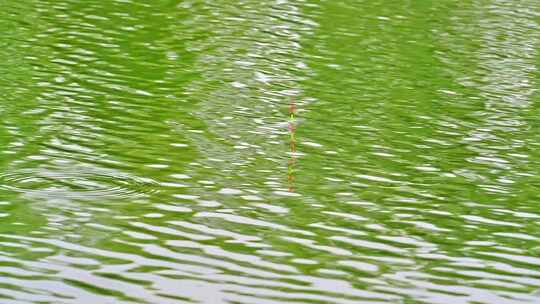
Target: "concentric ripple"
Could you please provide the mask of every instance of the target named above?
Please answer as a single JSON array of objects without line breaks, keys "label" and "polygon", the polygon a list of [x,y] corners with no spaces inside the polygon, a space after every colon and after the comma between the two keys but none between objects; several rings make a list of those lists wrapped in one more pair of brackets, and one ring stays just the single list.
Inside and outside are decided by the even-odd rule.
[{"label": "concentric ripple", "polygon": [[93,200],[99,198],[106,198],[110,199],[119,198],[133,198],[147,195],[156,191],[156,184],[152,179],[136,177],[116,172],[94,172],[86,170],[68,171],[55,171],[28,169],[20,170],[0,175],[0,189],[23,193],[28,196],[41,197],[71,199],[80,199]]}]

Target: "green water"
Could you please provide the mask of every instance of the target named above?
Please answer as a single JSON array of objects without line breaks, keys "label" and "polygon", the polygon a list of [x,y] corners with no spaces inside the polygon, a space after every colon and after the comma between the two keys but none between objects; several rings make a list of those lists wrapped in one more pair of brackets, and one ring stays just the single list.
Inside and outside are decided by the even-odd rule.
[{"label": "green water", "polygon": [[537,0],[393,1],[311,1],[260,1],[0,0],[0,263],[0,303],[77,303],[396,303],[473,304],[540,303],[540,106],[539,83],[540,5]]}]

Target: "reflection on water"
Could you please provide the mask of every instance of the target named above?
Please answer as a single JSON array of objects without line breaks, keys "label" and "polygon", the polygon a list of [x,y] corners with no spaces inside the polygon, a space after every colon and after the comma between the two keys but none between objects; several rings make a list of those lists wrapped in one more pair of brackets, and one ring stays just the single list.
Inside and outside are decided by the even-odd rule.
[{"label": "reflection on water", "polygon": [[530,1],[414,2],[362,1],[189,1],[21,1],[6,1],[0,14],[0,26],[6,34],[0,37],[0,153],[0,303],[537,303],[540,296],[540,263],[538,167],[538,58],[540,10]]}]

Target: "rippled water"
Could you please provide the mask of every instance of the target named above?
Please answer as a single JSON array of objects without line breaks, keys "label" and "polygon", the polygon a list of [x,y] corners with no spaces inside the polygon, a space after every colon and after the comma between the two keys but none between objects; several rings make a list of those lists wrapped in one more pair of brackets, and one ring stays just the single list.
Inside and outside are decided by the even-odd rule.
[{"label": "rippled water", "polygon": [[0,203],[0,303],[443,303],[540,303],[540,110],[539,79],[540,6],[536,0],[408,1],[286,1],[258,1],[0,0]]}]

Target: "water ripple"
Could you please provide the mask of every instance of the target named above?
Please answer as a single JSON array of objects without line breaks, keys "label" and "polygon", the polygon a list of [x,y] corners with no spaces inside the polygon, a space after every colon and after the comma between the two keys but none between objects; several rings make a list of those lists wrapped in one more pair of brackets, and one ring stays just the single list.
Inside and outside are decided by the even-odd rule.
[{"label": "water ripple", "polygon": [[155,191],[155,182],[147,178],[138,178],[111,172],[93,172],[87,168],[79,168],[76,170],[65,170],[61,171],[49,170],[45,170],[23,169],[0,175],[0,189],[22,193],[27,196],[32,197],[67,199],[79,199],[90,200],[103,199],[130,198],[139,197]]},{"label": "water ripple", "polygon": [[0,303],[393,303],[537,303],[540,293],[539,187],[538,77],[539,13],[532,1],[393,1],[241,1],[237,2],[193,1],[70,0],[6,1],[0,11],[0,71]]}]

